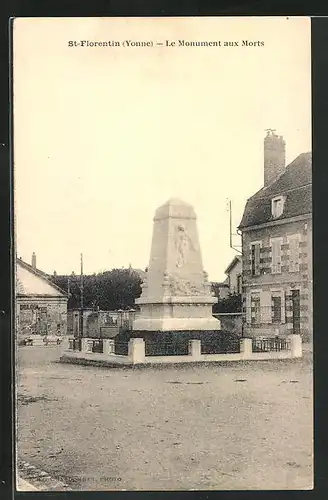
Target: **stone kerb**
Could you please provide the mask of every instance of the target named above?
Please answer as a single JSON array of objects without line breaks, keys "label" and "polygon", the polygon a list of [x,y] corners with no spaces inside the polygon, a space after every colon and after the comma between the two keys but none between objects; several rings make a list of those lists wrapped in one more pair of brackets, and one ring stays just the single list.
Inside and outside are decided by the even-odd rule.
[{"label": "stone kerb", "polygon": [[128,347],[128,356],[130,362],[131,360],[132,364],[135,364],[144,363],[145,361],[145,344],[144,339],[140,338],[134,338],[129,340]]}]

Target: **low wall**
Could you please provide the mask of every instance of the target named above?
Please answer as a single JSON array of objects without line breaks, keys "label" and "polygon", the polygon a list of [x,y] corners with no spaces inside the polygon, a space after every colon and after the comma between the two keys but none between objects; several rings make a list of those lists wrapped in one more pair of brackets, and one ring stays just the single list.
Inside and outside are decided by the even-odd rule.
[{"label": "low wall", "polygon": [[20,346],[28,346],[35,347],[59,345],[62,341],[64,337],[62,336],[56,336],[36,335],[36,334],[28,337],[22,338],[24,339],[19,339],[18,344]]},{"label": "low wall", "polygon": [[201,341],[196,339],[190,340],[188,347],[189,355],[159,356],[146,356],[145,351],[145,341],[141,338],[131,339],[128,344],[128,356],[114,355],[114,341],[109,339],[105,340],[104,349],[104,353],[96,353],[92,352],[92,339],[83,339],[82,347],[82,351],[75,351],[69,348],[69,342],[65,340],[62,346],[61,361],[66,362],[85,362],[89,364],[93,362],[108,365],[139,365],[162,364],[171,364],[197,362],[206,362],[255,360],[289,359],[302,357],[302,344],[300,335],[293,335],[288,338],[288,343],[284,342],[290,348],[279,351],[253,352],[252,347],[252,339],[244,338],[240,340],[240,352],[233,353],[215,354],[201,354]]}]

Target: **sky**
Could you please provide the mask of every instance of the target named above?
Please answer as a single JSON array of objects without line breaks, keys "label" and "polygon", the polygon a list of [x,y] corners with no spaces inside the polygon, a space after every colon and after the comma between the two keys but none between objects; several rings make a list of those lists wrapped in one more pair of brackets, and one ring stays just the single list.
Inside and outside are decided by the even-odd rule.
[{"label": "sky", "polygon": [[[286,159],[288,163],[301,153],[311,150],[311,87],[310,18],[164,18],[21,18],[14,21],[14,193],[17,255],[30,263],[32,252],[37,254],[37,267],[46,272],[62,274],[80,271],[80,252],[84,254],[84,273],[98,272],[116,267],[146,268],[149,259],[154,211],[169,198],[178,197],[193,205],[196,213],[204,267],[212,281],[224,280],[225,270],[236,253],[229,245],[229,214],[226,201],[231,199],[233,233],[240,222],[246,200],[263,186],[263,141],[267,127],[275,129],[286,140]],[[118,41],[121,46],[69,46],[69,41]],[[221,41],[221,46],[195,47],[179,46],[179,41]],[[128,47],[124,40],[152,42],[152,47]],[[264,43],[243,46],[242,40]],[[236,41],[238,45],[223,46],[223,41]],[[177,45],[166,46],[166,40]],[[240,244],[238,235],[233,242]]]}]

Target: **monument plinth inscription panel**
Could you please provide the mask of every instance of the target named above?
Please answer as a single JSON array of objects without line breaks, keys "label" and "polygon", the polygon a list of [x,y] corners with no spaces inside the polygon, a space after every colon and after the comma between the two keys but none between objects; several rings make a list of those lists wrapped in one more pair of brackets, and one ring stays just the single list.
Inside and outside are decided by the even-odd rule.
[{"label": "monument plinth inscription panel", "polygon": [[218,300],[211,294],[211,287],[203,268],[196,221],[196,215],[192,206],[178,199],[170,199],[155,211],[151,252],[147,276],[142,288],[142,296],[135,301],[140,307],[140,313],[133,324],[133,330],[159,331],[194,330],[220,330],[220,322],[212,316],[212,305]]}]

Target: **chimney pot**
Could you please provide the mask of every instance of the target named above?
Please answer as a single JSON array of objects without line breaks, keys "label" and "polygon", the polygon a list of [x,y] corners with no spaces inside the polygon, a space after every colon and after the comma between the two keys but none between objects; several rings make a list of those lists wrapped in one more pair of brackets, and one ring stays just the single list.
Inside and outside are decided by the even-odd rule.
[{"label": "chimney pot", "polygon": [[32,265],[33,269],[36,269],[36,256],[35,252],[33,252],[32,257]]}]

